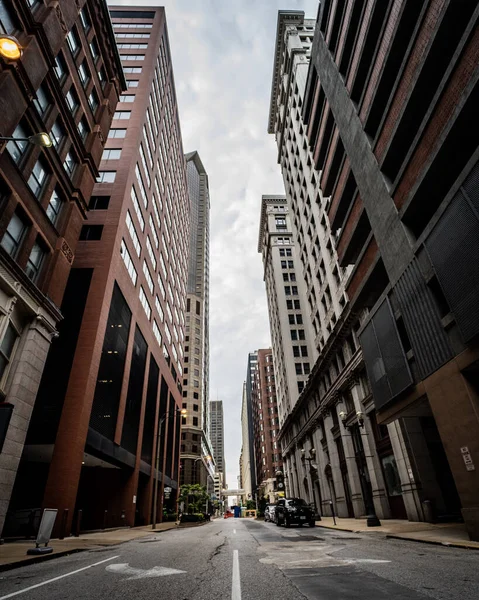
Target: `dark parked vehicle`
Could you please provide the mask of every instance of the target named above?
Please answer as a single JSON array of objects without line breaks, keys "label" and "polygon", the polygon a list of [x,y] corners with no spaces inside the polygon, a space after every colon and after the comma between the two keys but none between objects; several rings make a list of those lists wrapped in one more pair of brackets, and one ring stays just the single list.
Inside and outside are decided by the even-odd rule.
[{"label": "dark parked vehicle", "polygon": [[275,515],[276,505],[274,504],[267,504],[265,508],[264,517],[265,523],[266,521],[275,522]]},{"label": "dark parked vehicle", "polygon": [[311,527],[315,526],[314,512],[309,505],[303,500],[299,498],[280,499],[276,505],[276,510],[275,517],[277,526],[285,525],[287,527],[294,523],[300,525],[307,524]]}]

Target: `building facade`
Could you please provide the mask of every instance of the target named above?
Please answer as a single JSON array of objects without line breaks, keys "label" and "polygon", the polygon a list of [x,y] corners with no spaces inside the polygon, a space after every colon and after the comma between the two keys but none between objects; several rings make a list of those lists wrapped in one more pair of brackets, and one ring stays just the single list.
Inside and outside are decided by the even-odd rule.
[{"label": "building facade", "polygon": [[[23,55],[17,62],[0,59],[0,135],[24,139],[41,131],[49,134],[53,146],[42,148],[24,141],[0,142],[0,488],[0,536],[11,497],[31,417],[50,346],[64,326],[65,311],[61,308],[72,264],[82,243],[78,241],[86,219],[88,203],[94,186],[105,142],[119,96],[126,86],[106,3],[100,0],[52,2],[47,0],[10,2],[6,0],[0,3],[0,33],[15,36],[23,49]],[[9,535],[9,528],[15,533],[15,516],[4,528],[3,535]]]},{"label": "building facade", "polygon": [[[65,324],[50,353],[40,388],[14,495],[14,508],[24,508],[25,489],[34,490],[27,502],[59,509],[61,515],[67,509],[67,534],[81,509],[81,529],[140,524],[162,519],[163,509],[174,511],[178,482],[182,393],[183,355],[188,259],[189,204],[185,168],[164,9],[109,8],[129,89],[121,96],[104,149],[99,174],[89,205],[88,221],[80,231],[80,240],[62,306]],[[158,493],[157,514],[153,515],[155,485]],[[173,488],[168,500],[164,500],[164,487]]]},{"label": "building facade", "polygon": [[[402,434],[396,426],[380,427],[376,423],[370,387],[357,335],[367,313],[352,310],[346,287],[354,266],[339,260],[336,243],[341,232],[333,228],[328,214],[330,187],[335,150],[325,169],[319,169],[303,118],[303,108],[316,21],[305,20],[302,12],[280,11],[278,22],[269,127],[269,132],[275,134],[287,197],[286,218],[297,263],[291,263],[295,279],[304,285],[298,285],[298,302],[303,308],[302,323],[309,346],[308,382],[290,394],[291,410],[281,422],[280,437],[285,464],[287,492],[307,498],[323,513],[329,514],[332,501],[339,516],[349,517],[369,515],[372,523],[383,517],[419,519],[417,488],[409,479],[401,488],[398,463],[408,472],[409,456]],[[266,267],[265,276],[268,296],[282,296],[278,285],[268,284]],[[271,207],[270,230],[276,225],[277,214]],[[263,237],[263,259],[267,266],[266,237]],[[301,365],[296,365],[296,372],[300,373]],[[267,228],[262,224],[260,234]]]},{"label": "building facade", "polygon": [[475,466],[479,460],[478,377],[478,317],[479,277],[477,256],[479,225],[477,208],[479,147],[471,128],[479,93],[477,6],[473,3],[433,2],[323,2],[319,13],[302,113],[317,168],[323,172],[322,189],[329,198],[328,215],[337,234],[336,244],[340,266],[355,265],[345,287],[354,313],[368,312],[358,332],[379,423],[402,434],[412,458],[409,465],[398,465],[401,488],[416,487],[419,501],[432,500],[437,519],[463,518],[471,539],[479,539],[479,475]]},{"label": "building facade", "polygon": [[186,165],[190,210],[190,247],[189,252],[184,359],[183,388],[183,407],[188,412],[183,420],[181,448],[181,483],[207,485],[214,472],[214,465],[210,464],[213,453],[210,444],[208,432],[209,386],[209,216],[210,204],[207,174],[197,151],[186,154]]},{"label": "building facade", "polygon": [[223,403],[220,399],[214,401],[210,401],[209,412],[209,436],[214,457],[216,470],[220,475],[220,479],[223,489],[227,487],[226,482],[226,470],[224,452],[224,426]]},{"label": "building facade", "polygon": [[254,463],[254,446],[250,445],[250,433],[248,415],[248,404],[246,388],[246,382],[244,382],[242,392],[241,417],[242,445],[240,460],[240,484],[239,489],[243,489],[242,502],[245,504],[247,500],[252,498],[253,491],[252,482],[252,463]]},{"label": "building facade", "polygon": [[252,407],[253,411],[253,425],[255,468],[257,479],[259,496],[267,498],[268,502],[275,502],[275,485],[276,479],[275,475],[278,470],[283,472],[283,467],[280,444],[277,439],[279,431],[279,423],[272,349],[259,349],[257,353],[258,361],[258,368],[255,374],[255,380],[256,396]]}]

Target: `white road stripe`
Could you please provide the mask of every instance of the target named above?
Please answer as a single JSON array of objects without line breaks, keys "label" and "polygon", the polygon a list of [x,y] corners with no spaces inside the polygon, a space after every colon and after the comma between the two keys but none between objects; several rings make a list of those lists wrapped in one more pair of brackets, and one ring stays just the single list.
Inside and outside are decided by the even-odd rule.
[{"label": "white road stripe", "polygon": [[24,593],[33,589],[38,588],[61,579],[91,568],[112,560],[119,557],[118,555],[103,560],[87,566],[65,574],[42,582],[38,584],[33,585],[18,591],[0,597],[0,600],[5,600]]},{"label": "white road stripe", "polygon": [[232,585],[232,594],[231,596],[232,600],[241,600],[241,587],[240,580],[239,559],[238,550],[234,550],[233,557],[233,562]]}]

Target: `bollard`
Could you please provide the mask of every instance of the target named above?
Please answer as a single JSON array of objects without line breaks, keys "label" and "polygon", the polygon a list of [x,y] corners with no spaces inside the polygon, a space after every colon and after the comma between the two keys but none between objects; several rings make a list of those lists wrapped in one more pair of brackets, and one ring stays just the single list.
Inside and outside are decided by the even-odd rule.
[{"label": "bollard", "polygon": [[105,510],[104,512],[103,525],[102,530],[106,529],[107,519],[108,514],[108,510]]},{"label": "bollard", "polygon": [[66,526],[68,518],[69,510],[68,508],[67,508],[63,510],[62,518],[60,528],[59,540],[63,540],[65,536]]},{"label": "bollard", "polygon": [[77,517],[76,519],[74,536],[79,538],[81,525],[82,513],[82,509],[79,509],[77,513]]},{"label": "bollard", "polygon": [[332,501],[330,501],[330,504],[332,513],[333,521],[334,525],[336,525],[336,520],[334,508],[334,505]]}]

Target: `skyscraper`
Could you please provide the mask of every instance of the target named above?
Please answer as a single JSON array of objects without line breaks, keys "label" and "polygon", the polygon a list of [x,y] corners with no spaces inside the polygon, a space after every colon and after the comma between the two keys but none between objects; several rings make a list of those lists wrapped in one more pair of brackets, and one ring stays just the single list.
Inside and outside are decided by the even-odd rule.
[{"label": "skyscraper", "polygon": [[[0,135],[18,138],[27,138],[42,131],[49,134],[53,146],[43,148],[23,140],[0,143],[0,480],[0,537],[23,450],[29,424],[51,342],[66,326],[64,309],[60,310],[71,267],[79,249],[78,238],[86,218],[87,207],[97,174],[103,147],[120,93],[126,86],[105,0],[65,0],[60,3],[46,2],[2,2],[0,9],[0,34],[15,35],[24,51],[18,62],[0,60]],[[33,485],[17,498],[16,505],[41,506],[37,499],[31,498]],[[15,535],[15,515],[7,524],[3,534]],[[64,362],[56,364],[57,382],[61,384]]]},{"label": "skyscraper", "polygon": [[[80,241],[62,307],[66,324],[50,353],[28,437],[18,492],[28,486],[31,503],[69,509],[67,532],[78,509],[82,509],[82,528],[148,523],[152,519],[154,486],[159,490],[156,519],[162,516],[164,486],[173,488],[164,509],[174,510],[178,483],[180,416],[182,397],[183,354],[188,253],[189,209],[185,168],[164,8],[111,8],[111,15],[129,91],[121,97],[104,149],[97,183],[90,201],[88,219],[80,233]],[[32,487],[32,478],[40,484]]]},{"label": "skyscraper", "polygon": [[183,408],[188,411],[183,420],[181,447],[181,483],[191,484],[198,483],[205,485],[212,482],[214,467],[208,434],[209,384],[209,216],[210,204],[207,174],[198,153],[194,151],[186,155],[186,165],[190,211],[190,235],[187,294],[183,384]]},{"label": "skyscraper", "polygon": [[221,475],[221,479],[223,487],[226,487],[226,471],[224,453],[224,427],[223,404],[222,400],[216,400],[214,401],[210,401],[209,426],[210,439],[216,464],[216,469]]}]

